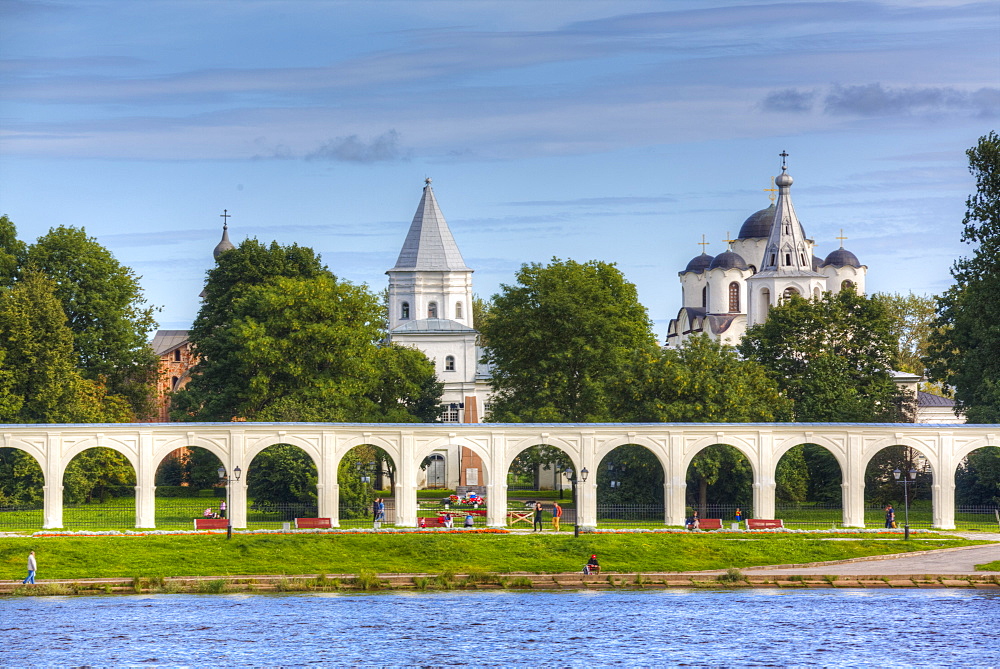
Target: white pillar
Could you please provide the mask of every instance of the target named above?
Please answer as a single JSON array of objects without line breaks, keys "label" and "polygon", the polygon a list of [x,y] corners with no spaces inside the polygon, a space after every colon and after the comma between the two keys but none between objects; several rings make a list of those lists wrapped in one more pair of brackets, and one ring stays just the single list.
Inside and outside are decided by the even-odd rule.
[{"label": "white pillar", "polygon": [[[247,494],[246,481],[249,474],[249,462],[244,462],[245,450],[245,436],[243,430],[233,430],[230,434],[228,449],[225,465],[229,479],[229,496],[230,500],[227,512],[233,528],[247,528]],[[238,465],[242,471],[240,480],[236,481],[233,473]]]},{"label": "white pillar", "polygon": [[[597,510],[597,485],[596,442],[593,431],[581,432],[580,468],[577,472],[578,481],[577,488],[577,511],[578,515],[577,524],[582,527],[596,527],[598,523]],[[588,478],[586,482],[582,481],[582,469],[588,469]]]},{"label": "white pillar", "polygon": [[61,433],[49,432],[46,436],[44,471],[45,475],[45,483],[43,488],[44,502],[44,512],[43,529],[63,528],[63,475]]},{"label": "white pillar", "polygon": [[490,456],[486,464],[488,468],[486,483],[487,517],[487,526],[497,528],[507,527],[507,475],[505,459],[506,447],[506,440],[503,432],[495,432],[490,435]]},{"label": "white pillar", "polygon": [[321,454],[317,469],[318,473],[317,495],[318,509],[318,517],[330,518],[332,527],[339,527],[339,486],[337,476],[338,468],[336,458],[336,437],[335,433],[324,432],[321,439]]},{"label": "white pillar", "polygon": [[684,525],[686,504],[686,471],[683,465],[684,457],[683,450],[684,440],[682,434],[670,434],[669,439],[669,456],[665,476],[664,490],[665,524],[679,526]]},{"label": "white pillar", "polygon": [[847,434],[846,439],[846,466],[842,466],[842,520],[844,527],[865,528],[865,481],[864,474],[867,463],[863,459],[863,441],[859,435]]},{"label": "white pillar", "polygon": [[153,455],[154,442],[151,431],[146,430],[139,432],[137,441],[138,465],[136,472],[135,500],[136,508],[136,528],[155,528],[155,474],[158,463],[154,462]]},{"label": "white pillar", "polygon": [[396,509],[396,516],[395,525],[401,527],[417,527],[417,474],[420,462],[415,461],[414,437],[412,432],[399,434],[399,461],[397,467],[394,493]]},{"label": "white pillar", "polygon": [[958,462],[952,462],[952,454],[954,450],[954,439],[951,433],[938,434],[936,457],[932,464],[932,527],[939,529],[955,529],[955,476]]},{"label": "white pillar", "polygon": [[753,486],[753,510],[755,518],[771,519],[775,518],[775,472],[776,464],[773,457],[774,442],[773,435],[770,431],[761,431],[758,437],[758,453],[757,464]]}]

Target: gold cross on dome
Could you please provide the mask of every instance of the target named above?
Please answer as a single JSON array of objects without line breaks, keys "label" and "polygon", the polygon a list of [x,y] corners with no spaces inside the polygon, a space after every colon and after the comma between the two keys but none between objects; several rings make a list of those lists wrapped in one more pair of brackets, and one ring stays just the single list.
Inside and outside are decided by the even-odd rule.
[{"label": "gold cross on dome", "polygon": [[711,244],[704,240],[706,239],[704,233],[702,236],[702,241],[698,243],[702,248],[702,253],[705,253],[705,247],[706,247]]},{"label": "gold cross on dome", "polygon": [[775,201],[776,197],[775,193],[779,192],[774,186],[774,181],[775,181],[774,177],[771,177],[771,187],[762,190],[769,193],[769,198],[771,202]]},{"label": "gold cross on dome", "polygon": [[843,236],[843,230],[841,227],[840,232],[840,236],[834,238],[840,240],[840,248],[843,248],[843,241],[849,238],[845,237],[847,236]]},{"label": "gold cross on dome", "polygon": [[729,231],[727,231],[726,236],[726,237],[723,241],[727,243],[727,245],[731,245],[733,242],[737,241],[736,239],[732,239],[731,240]]}]

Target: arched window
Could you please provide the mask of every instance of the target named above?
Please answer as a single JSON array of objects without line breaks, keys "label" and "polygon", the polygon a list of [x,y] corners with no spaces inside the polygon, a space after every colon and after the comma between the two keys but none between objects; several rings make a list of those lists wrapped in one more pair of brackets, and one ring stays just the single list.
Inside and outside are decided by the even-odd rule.
[{"label": "arched window", "polygon": [[791,254],[786,252],[785,256],[785,260],[784,264],[789,267],[792,263],[791,262]]},{"label": "arched window", "polygon": [[761,302],[760,310],[761,320],[762,321],[766,319],[771,305],[771,295],[769,289],[765,288],[760,292]]},{"label": "arched window", "polygon": [[174,350],[174,361],[176,362],[180,362],[181,360],[181,351],[179,348]]},{"label": "arched window", "polygon": [[796,296],[800,295],[799,291],[793,287],[789,287],[784,290],[783,297],[786,300],[790,299],[792,296]]},{"label": "arched window", "polygon": [[800,260],[802,265],[805,265],[806,263],[805,257],[804,254],[800,252]]},{"label": "arched window", "polygon": [[405,301],[401,303],[400,318],[402,320],[408,320],[410,317],[410,307],[409,303]]},{"label": "arched window", "polygon": [[438,314],[437,303],[435,302],[430,302],[428,305],[428,313],[427,318],[437,318]]},{"label": "arched window", "polygon": [[456,319],[463,319],[463,307],[462,302],[457,302],[455,308],[455,315]]},{"label": "arched window", "polygon": [[180,378],[175,376],[171,378],[171,390],[176,390]]},{"label": "arched window", "polygon": [[850,290],[851,291],[855,290],[855,283],[849,280],[844,280],[841,285],[841,290],[846,291]]},{"label": "arched window", "polygon": [[729,312],[733,313],[737,313],[741,311],[740,306],[740,285],[736,282],[731,282],[729,286]]},{"label": "arched window", "polygon": [[455,371],[455,356],[448,355],[445,359],[445,371]]},{"label": "arched window", "polygon": [[772,253],[770,255],[770,260],[769,265],[774,266],[776,263],[776,254]]}]

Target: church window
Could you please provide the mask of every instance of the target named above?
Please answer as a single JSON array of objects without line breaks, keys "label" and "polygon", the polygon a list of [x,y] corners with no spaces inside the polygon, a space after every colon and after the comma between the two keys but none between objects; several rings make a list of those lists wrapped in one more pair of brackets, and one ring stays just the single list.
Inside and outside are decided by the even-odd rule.
[{"label": "church window", "polygon": [[455,315],[456,319],[463,319],[463,306],[462,302],[457,302],[455,308]]},{"label": "church window", "polygon": [[791,254],[786,252],[785,256],[785,260],[784,264],[787,266],[791,266]]},{"label": "church window", "polygon": [[798,290],[793,287],[789,287],[784,290],[783,296],[785,300],[789,299],[794,296],[798,296],[800,294]]},{"label": "church window", "polygon": [[776,263],[776,254],[772,253],[770,256],[770,260],[769,265],[774,266]]},{"label": "church window", "polygon": [[769,311],[771,297],[770,292],[766,287],[760,293],[761,300],[760,311],[760,320],[762,321],[766,319]]},{"label": "church window", "polygon": [[437,318],[438,314],[437,303],[435,302],[430,302],[428,305],[427,318]]},{"label": "church window", "polygon": [[729,311],[732,313],[736,313],[740,312],[740,285],[736,282],[731,282],[729,286]]},{"label": "church window", "polygon": [[800,253],[800,260],[802,265],[806,265],[806,262],[804,254]]},{"label": "church window", "polygon": [[851,291],[855,290],[855,285],[852,281],[848,280],[844,280],[841,285],[841,290],[846,291],[850,290]]},{"label": "church window", "polygon": [[702,292],[702,307],[707,309],[708,305],[708,286],[704,286]]},{"label": "church window", "polygon": [[459,422],[459,412],[457,404],[444,405],[444,411],[441,415],[441,422]]},{"label": "church window", "polygon": [[175,376],[171,378],[171,390],[177,390],[178,383],[180,378]]},{"label": "church window", "polygon": [[455,356],[448,355],[445,359],[445,368],[444,366],[445,371],[455,371]]},{"label": "church window", "polygon": [[181,353],[180,349],[175,349],[173,357],[175,362],[180,362],[181,360]]},{"label": "church window", "polygon": [[401,320],[408,320],[410,317],[410,306],[408,302],[402,302],[400,316]]},{"label": "church window", "polygon": [[437,452],[427,457],[428,463],[426,470],[427,484],[427,488],[445,488],[447,483],[445,466],[446,464],[445,457]]}]

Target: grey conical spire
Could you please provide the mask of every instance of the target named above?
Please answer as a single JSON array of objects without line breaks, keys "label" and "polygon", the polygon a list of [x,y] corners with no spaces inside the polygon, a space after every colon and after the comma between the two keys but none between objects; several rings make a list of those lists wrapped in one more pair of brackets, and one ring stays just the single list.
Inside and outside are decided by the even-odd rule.
[{"label": "grey conical spire", "polygon": [[[812,254],[810,244],[798,219],[791,200],[790,189],[794,179],[786,172],[786,164],[782,160],[782,172],[775,180],[775,184],[780,188],[761,268],[761,274],[773,273],[780,275],[815,275],[812,264]],[[783,159],[788,155],[783,152]]]},{"label": "grey conical spire", "polygon": [[427,177],[421,199],[393,270],[471,271],[466,265],[437,203],[431,185],[431,179]]}]

